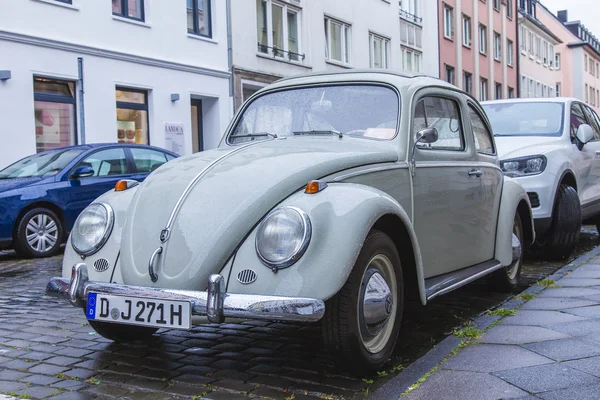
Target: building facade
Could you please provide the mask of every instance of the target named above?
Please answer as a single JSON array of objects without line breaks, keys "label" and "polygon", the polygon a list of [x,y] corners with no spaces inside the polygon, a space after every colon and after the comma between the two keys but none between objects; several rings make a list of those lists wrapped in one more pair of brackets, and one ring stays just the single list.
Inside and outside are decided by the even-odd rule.
[{"label": "building facade", "polygon": [[486,100],[517,97],[517,89],[517,7],[514,0],[439,0],[439,15],[440,77],[472,94],[482,101]]},{"label": "building facade", "polygon": [[[519,6],[518,10],[519,16],[519,57],[520,97],[527,98],[559,96],[561,91],[560,64],[561,54],[555,50],[557,45],[564,42],[537,18],[538,8],[537,0],[519,0]],[[541,8],[539,12],[545,12]]]},{"label": "building facade", "polygon": [[[0,112],[3,128],[0,132],[0,140],[11,145],[0,148],[0,168],[37,151],[75,144],[119,141],[151,144],[172,149],[183,155],[217,146],[231,115],[227,50],[227,19],[225,2],[213,0],[191,0],[172,3],[154,0],[22,0],[8,2],[0,14],[0,54],[7,55],[0,58],[0,94],[4,100]],[[168,132],[174,129],[184,131],[183,141]]]},{"label": "building facade", "polygon": [[[319,71],[333,71],[351,68],[387,68],[421,72],[437,76],[438,52],[437,39],[423,36],[424,29],[432,29],[434,23],[437,30],[437,10],[434,3],[417,0],[390,1],[386,0],[332,0],[322,1],[300,0],[231,0],[234,91],[234,103],[236,110],[250,96],[262,87],[283,77]],[[426,2],[432,8],[424,8]]]}]

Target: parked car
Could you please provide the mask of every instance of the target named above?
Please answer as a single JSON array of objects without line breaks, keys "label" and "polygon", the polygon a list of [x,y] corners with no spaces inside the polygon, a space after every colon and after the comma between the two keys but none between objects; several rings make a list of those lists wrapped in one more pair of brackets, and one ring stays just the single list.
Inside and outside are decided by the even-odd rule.
[{"label": "parked car", "polygon": [[532,204],[537,238],[534,247],[543,258],[558,259],[569,257],[578,241],[582,220],[598,224],[600,215],[600,119],[592,108],[576,99],[566,98],[541,98],[537,99],[515,99],[484,102],[483,106],[491,123],[501,160],[500,166],[506,175],[515,178],[527,191]]},{"label": "parked car", "polygon": [[178,155],[166,150],[144,145],[110,144],[92,144],[66,147],[42,152],[24,158],[0,171],[0,249],[13,248],[23,257],[45,257],[55,254],[65,240],[80,212],[99,196],[114,187],[117,181],[123,179],[143,181],[150,172]]},{"label": "parked car", "polygon": [[492,284],[508,291],[519,281],[523,246],[535,239],[528,196],[520,185],[500,171],[493,138],[484,111],[475,99],[441,80],[378,70],[354,70],[340,73],[323,73],[281,80],[255,94],[240,109],[217,149],[174,160],[131,189],[106,193],[87,208],[78,218],[66,247],[62,276],[50,280],[47,293],[68,298],[74,305],[83,308],[91,326],[104,337],[120,341],[135,340],[151,335],[159,328],[190,329],[190,325],[236,318],[293,321],[321,321],[324,344],[342,368],[362,373],[379,369],[392,353],[400,329],[405,295],[415,294],[423,303],[490,273]]}]

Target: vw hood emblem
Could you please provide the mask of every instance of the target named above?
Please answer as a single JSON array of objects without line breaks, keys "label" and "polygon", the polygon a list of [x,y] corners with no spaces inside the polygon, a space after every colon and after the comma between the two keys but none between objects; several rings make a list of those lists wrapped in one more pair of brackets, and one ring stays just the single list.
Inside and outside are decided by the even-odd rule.
[{"label": "vw hood emblem", "polygon": [[165,242],[169,237],[169,230],[167,229],[163,229],[161,232],[160,236],[160,240],[161,242]]}]

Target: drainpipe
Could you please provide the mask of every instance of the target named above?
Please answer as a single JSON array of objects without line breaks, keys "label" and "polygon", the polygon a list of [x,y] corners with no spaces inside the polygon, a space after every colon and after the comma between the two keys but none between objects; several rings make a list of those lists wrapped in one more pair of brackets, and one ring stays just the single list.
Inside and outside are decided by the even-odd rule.
[{"label": "drainpipe", "polygon": [[78,75],[79,97],[78,95],[79,102],[80,132],[81,144],[86,144],[85,129],[85,119],[84,96],[84,86],[83,63],[83,58],[79,56],[78,61]]},{"label": "drainpipe", "polygon": [[232,58],[232,32],[231,9],[231,0],[226,0],[226,6],[227,28],[227,40],[228,62],[228,71],[230,72],[229,81],[229,92],[231,107],[231,114],[233,113],[234,87],[233,71],[232,67],[233,63]]}]

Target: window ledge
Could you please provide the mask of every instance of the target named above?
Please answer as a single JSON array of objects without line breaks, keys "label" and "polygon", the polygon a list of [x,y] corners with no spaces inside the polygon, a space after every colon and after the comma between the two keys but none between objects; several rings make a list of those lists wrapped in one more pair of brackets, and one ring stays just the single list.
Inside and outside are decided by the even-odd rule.
[{"label": "window ledge", "polygon": [[472,49],[472,46],[471,45],[467,45],[463,43],[462,46],[469,49]]},{"label": "window ledge", "polygon": [[112,15],[112,19],[118,21],[127,23],[147,28],[151,28],[151,25],[145,22],[140,21],[124,17],[121,17],[116,15]]},{"label": "window ledge", "polygon": [[286,64],[296,66],[303,68],[310,69],[312,70],[312,66],[302,64],[298,62],[288,61],[284,59],[271,56],[263,53],[257,52],[256,55],[261,58]]},{"label": "window ledge", "polygon": [[327,59],[325,61],[326,63],[348,69],[352,69],[353,67],[349,64],[343,63],[338,61]]},{"label": "window ledge", "polygon": [[80,8],[71,4],[65,3],[59,1],[53,0],[32,0],[42,3],[44,3],[64,8],[73,10],[78,12]]},{"label": "window ledge", "polygon": [[495,61],[499,63],[503,62],[502,61],[501,59],[495,58],[494,59]]},{"label": "window ledge", "polygon": [[191,33],[188,32],[187,35],[189,38],[207,42],[216,44],[220,43],[218,41],[212,38],[205,36],[195,34]]},{"label": "window ledge", "polygon": [[444,35],[444,39],[448,40],[453,42],[454,40],[454,38],[453,37],[449,37]]}]

